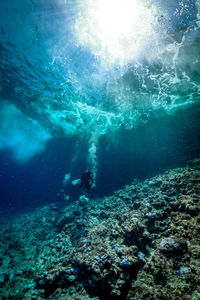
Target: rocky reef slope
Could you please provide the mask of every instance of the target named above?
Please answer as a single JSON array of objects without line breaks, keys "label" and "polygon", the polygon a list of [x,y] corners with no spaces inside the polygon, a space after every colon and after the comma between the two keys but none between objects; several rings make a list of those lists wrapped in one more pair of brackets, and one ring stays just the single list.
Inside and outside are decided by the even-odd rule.
[{"label": "rocky reef slope", "polygon": [[186,167],[166,171],[165,173],[146,180],[142,182],[136,181],[122,190],[115,192],[113,196],[100,199],[89,199],[83,196],[75,203],[67,206],[64,202],[55,203],[9,221],[1,218],[0,241],[0,299],[72,299],[76,300],[97,299],[124,299],[128,300],[151,299],[171,300],[176,299],[200,299],[200,160],[189,161]]}]

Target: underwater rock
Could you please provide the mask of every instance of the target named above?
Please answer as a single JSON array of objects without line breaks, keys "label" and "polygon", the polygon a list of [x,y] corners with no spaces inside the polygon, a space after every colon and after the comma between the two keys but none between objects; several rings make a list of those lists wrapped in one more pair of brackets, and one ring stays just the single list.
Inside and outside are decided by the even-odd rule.
[{"label": "underwater rock", "polygon": [[180,255],[187,251],[187,245],[186,241],[182,241],[180,242],[173,239],[175,238],[171,237],[167,237],[169,238],[162,239],[159,245],[159,250],[163,253],[167,255]]},{"label": "underwater rock", "polygon": [[68,205],[63,204],[46,206],[33,213],[28,213],[9,222],[6,220],[0,228],[1,261],[0,270],[0,299],[50,299],[55,300],[70,299],[75,300],[139,299],[163,299],[167,300],[178,299],[199,299],[200,273],[200,183],[199,179],[200,167],[200,159],[183,168],[169,170],[162,175],[155,176],[142,182],[137,181],[121,190],[117,191],[113,196],[100,199],[89,200],[84,196],[72,204]]},{"label": "underwater rock", "polygon": [[188,273],[189,272],[189,268],[185,267],[181,267],[177,272],[178,274],[182,276]]},{"label": "underwater rock", "polygon": [[128,266],[128,268],[132,266],[130,265],[132,265],[130,261],[129,262],[125,256],[121,261],[120,266],[123,267],[127,268]]},{"label": "underwater rock", "polygon": [[163,239],[160,243],[160,250],[163,251],[168,248],[169,248],[169,247],[174,249],[176,250],[180,248],[179,244],[175,242],[172,238],[165,238],[167,239]]}]

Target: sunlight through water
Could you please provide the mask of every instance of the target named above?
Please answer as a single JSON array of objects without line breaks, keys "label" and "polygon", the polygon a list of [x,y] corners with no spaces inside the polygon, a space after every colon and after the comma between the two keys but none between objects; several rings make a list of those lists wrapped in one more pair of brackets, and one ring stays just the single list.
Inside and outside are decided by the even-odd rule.
[{"label": "sunlight through water", "polygon": [[[74,136],[88,135],[91,141],[89,148],[99,143],[96,137],[118,131],[122,127],[130,130],[154,118],[161,118],[166,114],[171,114],[179,110],[199,101],[200,89],[200,53],[199,49],[200,31],[200,9],[199,0],[129,0],[66,0],[46,1],[24,0],[15,3],[10,0],[2,0],[0,5],[2,8],[0,33],[1,41],[0,88],[3,99],[10,101],[24,114],[33,119],[39,120],[42,124],[51,134]],[[90,136],[95,130],[95,136]],[[15,26],[19,31],[14,31]]]},{"label": "sunlight through water", "polygon": [[112,0],[108,1],[104,0],[91,0],[87,1],[83,0],[81,13],[76,23],[76,28],[78,43],[83,46],[90,49],[93,54],[106,62],[123,65],[130,61],[139,57],[144,50],[146,45],[156,40],[156,32],[154,27],[155,23],[156,7],[146,1],[132,0]]}]

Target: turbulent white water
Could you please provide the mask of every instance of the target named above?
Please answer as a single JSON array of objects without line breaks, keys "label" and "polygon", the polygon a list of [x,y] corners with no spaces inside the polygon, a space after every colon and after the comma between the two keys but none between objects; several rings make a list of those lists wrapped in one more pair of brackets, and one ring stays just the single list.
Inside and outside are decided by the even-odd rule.
[{"label": "turbulent white water", "polygon": [[16,161],[21,164],[29,160],[38,153],[44,151],[46,142],[52,137],[44,128],[42,128],[38,122],[29,118],[25,115],[14,105],[6,101],[3,101],[0,106],[0,150],[5,148],[9,150]]},{"label": "turbulent white water", "polygon": [[[21,110],[44,125],[49,132],[68,135],[81,134],[92,134],[90,148],[93,144],[92,137],[114,131],[121,127],[132,128],[143,122],[147,122],[151,117],[160,116],[164,113],[171,113],[178,109],[199,101],[200,91],[200,9],[199,0],[195,1],[135,1],[132,7],[133,14],[124,6],[130,4],[128,0],[121,7],[121,2],[115,5],[112,0],[109,5],[99,0],[89,1],[84,0],[76,1],[54,1],[22,0],[14,3],[10,1],[2,0],[0,5],[1,17],[0,44],[1,54],[0,79],[2,96],[15,104]],[[113,8],[113,14],[117,12],[110,28],[109,19]],[[105,24],[102,24],[102,18],[103,10],[107,8]],[[127,13],[130,20],[124,24]],[[95,9],[100,5],[99,14]]]}]

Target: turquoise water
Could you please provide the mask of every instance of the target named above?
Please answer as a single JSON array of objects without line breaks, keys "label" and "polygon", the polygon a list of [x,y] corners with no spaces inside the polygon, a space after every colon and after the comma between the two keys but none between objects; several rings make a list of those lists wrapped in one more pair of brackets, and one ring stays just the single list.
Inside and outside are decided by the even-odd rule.
[{"label": "turquoise water", "polygon": [[[17,194],[9,196],[11,205],[17,199],[24,198],[29,194],[32,203],[35,197],[41,202],[45,194],[54,197],[61,188],[64,176],[70,172],[72,179],[79,178],[84,170],[88,168],[93,171],[96,182],[96,194],[105,195],[129,182],[134,178],[144,178],[173,165],[178,166],[188,159],[198,156],[199,134],[198,116],[200,89],[200,31],[199,27],[200,5],[199,1],[156,1],[142,2],[126,0],[124,4],[120,2],[90,1],[7,1],[1,0],[0,42],[1,56],[0,72],[1,76],[0,133],[0,143],[3,181],[2,186],[4,197],[21,185],[27,187],[23,195]],[[114,167],[116,176],[108,176]],[[44,194],[40,193],[42,187],[46,186]],[[184,145],[177,150],[177,144]],[[34,180],[38,175],[41,180]],[[16,182],[11,179],[14,175]],[[12,182],[8,186],[4,183]],[[56,140],[63,141],[57,144]],[[141,129],[143,133],[140,140]]]},{"label": "turquoise water", "polygon": [[[156,12],[152,12],[153,18],[151,37],[147,36],[147,42],[137,55],[130,57],[128,62],[120,63],[114,61],[111,65],[111,56],[101,56],[103,50],[96,51],[102,46],[90,44],[89,38],[82,46],[77,30],[77,23],[81,16],[84,23],[89,20],[83,18],[87,11],[87,1],[54,1],[50,2],[42,1],[21,1],[17,2],[1,1],[1,88],[2,98],[11,98],[15,105],[30,117],[39,121],[50,133],[62,131],[67,135],[91,133],[91,129],[96,129],[95,137],[106,133],[110,130],[115,131],[123,125],[127,128],[132,128],[143,122],[148,121],[154,114],[158,115],[162,113],[169,114],[184,106],[188,106],[197,101],[199,96],[199,1],[172,1],[167,4],[163,1],[151,1],[156,8]],[[144,21],[140,20],[142,29]]]}]

